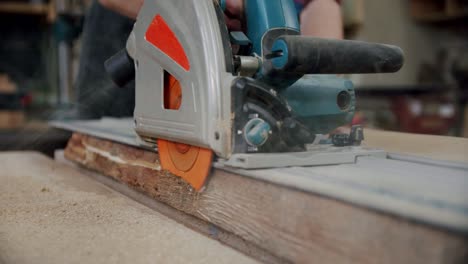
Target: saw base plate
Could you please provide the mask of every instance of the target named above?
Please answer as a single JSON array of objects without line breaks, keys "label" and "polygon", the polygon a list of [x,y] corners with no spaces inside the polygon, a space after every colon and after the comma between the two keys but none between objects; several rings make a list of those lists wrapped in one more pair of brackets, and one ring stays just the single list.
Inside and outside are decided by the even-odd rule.
[{"label": "saw base plate", "polygon": [[301,167],[325,165],[351,164],[355,163],[358,157],[369,156],[381,158],[387,158],[387,153],[383,150],[360,147],[335,147],[331,145],[318,145],[308,148],[308,151],[303,152],[281,153],[269,153],[247,154],[233,154],[230,159],[226,160],[222,159],[218,159],[218,165],[244,169],[262,169],[271,168],[294,167]]}]

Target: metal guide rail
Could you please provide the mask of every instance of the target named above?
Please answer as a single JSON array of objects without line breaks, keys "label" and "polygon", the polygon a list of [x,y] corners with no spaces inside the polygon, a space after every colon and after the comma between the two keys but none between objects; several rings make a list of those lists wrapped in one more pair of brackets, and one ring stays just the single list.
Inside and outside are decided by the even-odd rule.
[{"label": "metal guide rail", "polygon": [[[338,154],[340,162],[332,162],[337,153],[326,151],[322,148],[300,154],[275,154],[237,155],[228,160],[219,159],[214,164],[214,168],[299,190],[325,196],[368,208],[468,234],[468,164],[433,160],[419,157],[387,153],[381,150],[358,148],[341,149]],[[52,122],[53,127],[81,133],[141,148],[140,144],[134,131],[132,119],[105,119],[95,121],[76,121]],[[143,147],[156,152],[156,146],[153,148]],[[343,156],[350,161],[343,162]],[[331,162],[322,162],[331,159]]]}]

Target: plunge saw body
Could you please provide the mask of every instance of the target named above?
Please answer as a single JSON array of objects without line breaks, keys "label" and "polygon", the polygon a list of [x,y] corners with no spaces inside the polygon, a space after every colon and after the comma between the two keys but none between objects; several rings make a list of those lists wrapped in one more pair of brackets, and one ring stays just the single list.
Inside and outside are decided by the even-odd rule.
[{"label": "plunge saw body", "polygon": [[333,164],[353,162],[357,155],[379,155],[378,151],[368,150],[358,147],[363,136],[361,127],[354,127],[350,135],[337,135],[327,140],[316,135],[329,133],[338,127],[350,124],[354,115],[356,103],[352,81],[327,74],[394,72],[402,66],[403,60],[402,50],[393,46],[352,41],[323,39],[301,36],[297,12],[292,0],[246,0],[244,4],[245,30],[241,32],[230,32],[226,26],[223,10],[225,3],[211,0],[146,0],[139,14],[126,48],[107,61],[106,68],[116,83],[121,85],[134,78],[136,85],[135,130],[142,144],[153,147],[157,145],[163,167],[184,178],[197,190],[202,187],[209,172],[214,156],[229,166],[252,168]]}]

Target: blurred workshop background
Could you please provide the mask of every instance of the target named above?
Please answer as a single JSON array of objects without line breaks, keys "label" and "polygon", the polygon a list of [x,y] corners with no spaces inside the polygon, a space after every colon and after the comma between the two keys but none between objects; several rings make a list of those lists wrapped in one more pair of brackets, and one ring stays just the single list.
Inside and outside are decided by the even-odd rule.
[{"label": "blurred workshop background", "polygon": [[[468,0],[343,0],[342,5],[346,38],[397,45],[404,49],[406,57],[405,67],[397,74],[358,75],[350,76],[357,88],[358,112],[354,121],[373,128],[404,132],[468,137]],[[93,0],[0,0],[0,149],[38,149],[50,152],[66,142],[68,134],[47,128],[47,121],[56,117],[57,113],[71,109],[76,103],[76,91],[74,85],[77,81],[83,26],[87,10]]]}]

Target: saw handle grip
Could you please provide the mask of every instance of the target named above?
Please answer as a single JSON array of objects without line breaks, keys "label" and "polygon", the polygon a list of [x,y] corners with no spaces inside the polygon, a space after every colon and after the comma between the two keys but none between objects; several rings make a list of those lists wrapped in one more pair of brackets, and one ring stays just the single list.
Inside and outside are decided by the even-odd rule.
[{"label": "saw handle grip", "polygon": [[104,62],[105,69],[108,74],[113,81],[117,86],[122,88],[131,81],[135,79],[135,66],[134,61],[128,54],[126,49],[123,49]]},{"label": "saw handle grip", "polygon": [[347,40],[324,39],[312,37],[296,36],[281,36],[274,42],[271,54],[267,55],[267,59],[271,60],[274,71],[300,75],[309,74],[342,74],[365,73],[389,73],[398,71],[403,65],[404,58],[402,50],[398,47],[390,45]]}]

